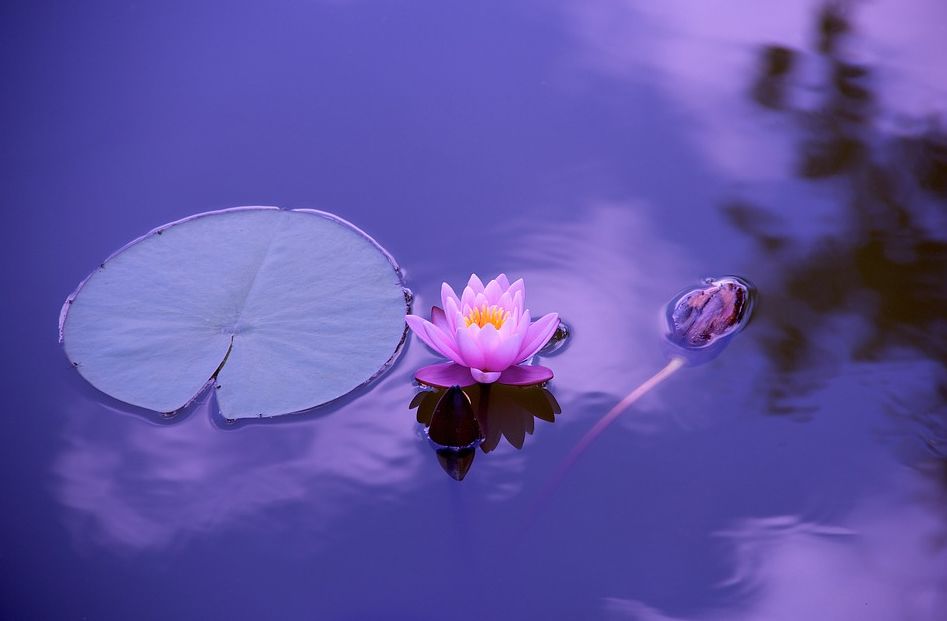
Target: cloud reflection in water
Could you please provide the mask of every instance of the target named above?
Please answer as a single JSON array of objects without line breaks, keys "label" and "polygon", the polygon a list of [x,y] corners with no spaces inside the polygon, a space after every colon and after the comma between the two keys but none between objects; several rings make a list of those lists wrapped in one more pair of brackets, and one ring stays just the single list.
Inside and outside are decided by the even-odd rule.
[{"label": "cloud reflection in water", "polygon": [[[792,165],[794,138],[779,119],[760,119],[746,98],[747,86],[742,78],[756,70],[755,48],[774,42],[793,50],[810,47],[812,18],[826,3],[821,0],[761,4],[750,0],[725,3],[703,3],[680,0],[641,4],[627,0],[571,0],[565,4],[567,22],[579,45],[581,67],[615,79],[637,81],[645,71],[687,118],[700,127],[693,137],[703,156],[724,174],[740,180],[779,181]],[[890,113],[881,123],[898,125],[905,117],[921,119],[945,111],[947,68],[938,60],[947,55],[947,41],[938,28],[947,18],[947,8],[938,0],[921,0],[907,3],[896,0],[850,3],[857,9],[855,26],[861,37],[846,44],[846,51],[863,63],[874,65],[887,87],[879,92],[879,104]],[[818,79],[820,69],[806,57],[795,59],[795,102],[806,108],[811,102],[811,82]]]},{"label": "cloud reflection in water", "polygon": [[263,517],[269,508],[287,503],[298,503],[305,508],[305,523],[298,528],[323,533],[336,517],[351,511],[364,501],[385,502],[418,484],[415,474],[424,458],[408,416],[397,416],[404,408],[403,394],[410,392],[409,378],[396,372],[368,394],[329,415],[282,424],[257,424],[225,432],[210,422],[210,402],[206,402],[183,420],[169,425],[152,425],[135,416],[117,414],[94,402],[78,402],[70,413],[65,450],[54,466],[60,501],[73,510],[70,519],[76,537],[123,549],[159,548],[186,538]]},{"label": "cloud reflection in water", "polygon": [[[556,307],[564,321],[574,328],[568,351],[548,363],[556,373],[556,392],[560,400],[604,392],[620,397],[639,380],[652,374],[663,359],[662,345],[663,313],[665,302],[686,283],[695,281],[700,274],[686,250],[665,239],[655,231],[647,216],[651,210],[633,202],[592,201],[582,209],[582,220],[531,225],[528,244],[506,244],[511,248],[522,248],[511,252],[510,259],[522,266],[536,308]],[[540,256],[534,250],[538,248],[545,250]]]},{"label": "cloud reflection in water", "polygon": [[[792,516],[746,519],[720,534],[734,554],[735,569],[732,579],[720,587],[736,589],[743,594],[738,604],[691,616],[670,616],[632,599],[606,598],[605,606],[610,618],[643,621],[778,621],[858,619],[866,621],[889,621],[895,619],[934,621],[941,619],[947,603],[947,534],[942,517],[945,505],[942,491],[914,485],[914,494],[860,503],[840,527],[802,521]],[[934,503],[918,503],[918,497],[934,493]]]}]

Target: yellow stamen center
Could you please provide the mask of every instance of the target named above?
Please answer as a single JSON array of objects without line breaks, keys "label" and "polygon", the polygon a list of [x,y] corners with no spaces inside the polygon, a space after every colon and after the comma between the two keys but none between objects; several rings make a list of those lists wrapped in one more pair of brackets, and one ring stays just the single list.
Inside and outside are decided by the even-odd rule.
[{"label": "yellow stamen center", "polygon": [[500,329],[504,323],[509,318],[510,312],[496,305],[488,306],[484,305],[473,309],[465,317],[466,326],[476,325],[481,328],[488,324],[492,324],[496,329]]}]

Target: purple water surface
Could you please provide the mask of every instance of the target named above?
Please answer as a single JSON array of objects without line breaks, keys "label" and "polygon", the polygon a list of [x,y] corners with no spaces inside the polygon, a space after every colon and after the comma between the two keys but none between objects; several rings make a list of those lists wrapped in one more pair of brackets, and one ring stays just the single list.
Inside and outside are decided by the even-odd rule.
[{"label": "purple water surface", "polygon": [[[5,3],[1,8],[0,176],[5,204],[3,392],[5,400],[0,615],[3,619],[337,619],[937,620],[947,605],[947,289],[946,7],[937,0],[879,0],[830,10],[817,2],[639,3],[611,0],[439,2],[360,0],[260,2],[161,2]],[[253,203],[330,210],[370,233],[402,264],[419,313],[436,304],[442,279],[460,287],[471,272],[525,277],[531,311],[560,313],[574,333],[566,349],[542,361],[557,373],[549,388],[563,410],[553,424],[539,420],[519,451],[507,442],[477,457],[464,482],[444,475],[411,410],[413,369],[439,360],[416,340],[382,380],[339,405],[284,422],[220,428],[208,403],[165,423],[104,400],[75,376],[56,339],[62,299],[110,252],[155,226],[203,211]],[[536,515],[530,513],[539,492],[580,437],[620,398],[663,365],[662,314],[666,300],[704,276],[747,277],[760,291],[752,322],[712,363],[684,369],[618,420],[584,455]]]}]

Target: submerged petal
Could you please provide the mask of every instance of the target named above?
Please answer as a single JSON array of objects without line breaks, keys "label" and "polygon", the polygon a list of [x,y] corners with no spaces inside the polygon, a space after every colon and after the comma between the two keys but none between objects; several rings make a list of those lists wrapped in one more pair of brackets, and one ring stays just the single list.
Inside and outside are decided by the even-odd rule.
[{"label": "submerged petal", "polygon": [[527,331],[518,357],[520,361],[528,359],[537,353],[546,343],[551,337],[559,323],[559,318],[557,313],[549,313],[530,325]]},{"label": "submerged petal", "polygon": [[502,384],[518,386],[529,386],[543,383],[553,378],[553,373],[551,369],[538,365],[514,365],[503,371],[498,381]]},{"label": "submerged petal", "polygon": [[415,379],[422,384],[439,388],[448,388],[452,386],[466,387],[476,383],[469,368],[455,363],[441,363],[420,368],[415,374]]}]

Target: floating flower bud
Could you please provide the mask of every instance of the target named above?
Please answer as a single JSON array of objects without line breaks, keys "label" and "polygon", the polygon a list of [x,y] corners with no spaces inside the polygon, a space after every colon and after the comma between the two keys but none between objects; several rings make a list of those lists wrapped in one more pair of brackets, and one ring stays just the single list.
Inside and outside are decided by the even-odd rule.
[{"label": "floating flower bud", "polygon": [[686,352],[717,353],[729,338],[745,326],[750,316],[753,303],[753,288],[749,283],[737,277],[729,276],[715,279],[707,279],[704,286],[684,291],[669,304],[666,315],[668,326],[667,338],[672,344]]},{"label": "floating flower bud", "polygon": [[669,303],[666,310],[667,328],[667,340],[674,350],[665,366],[630,392],[597,421],[569,453],[555,474],[542,490],[533,511],[549,496],[575,462],[619,415],[686,365],[705,362],[721,351],[728,340],[745,326],[749,319],[753,307],[754,289],[747,281],[733,276],[706,279],[702,287],[684,290]]}]

